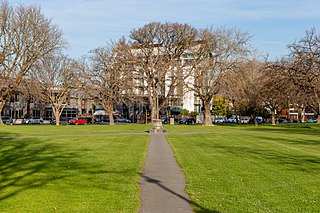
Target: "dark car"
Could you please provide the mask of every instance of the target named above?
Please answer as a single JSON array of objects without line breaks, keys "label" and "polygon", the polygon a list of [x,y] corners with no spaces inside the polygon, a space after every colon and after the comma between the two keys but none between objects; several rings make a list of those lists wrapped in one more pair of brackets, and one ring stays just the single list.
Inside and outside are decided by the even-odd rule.
[{"label": "dark car", "polygon": [[278,121],[279,124],[282,124],[280,123],[285,124],[289,122],[284,118],[279,118]]},{"label": "dark car", "polygon": [[168,119],[167,116],[163,116],[161,119],[163,124],[167,124],[168,123]]},{"label": "dark car", "polygon": [[262,124],[263,120],[264,119],[260,116],[259,116],[255,118],[255,122],[258,124]]},{"label": "dark car", "polygon": [[13,121],[11,117],[7,116],[1,116],[1,117],[3,124],[13,124]]},{"label": "dark car", "polygon": [[[67,125],[69,120],[69,118],[65,117],[60,117],[60,122],[58,122],[62,125]],[[50,123],[54,125],[56,124],[56,119],[53,119]]]},{"label": "dark car", "polygon": [[184,118],[178,122],[181,124],[187,124],[187,125],[191,124],[195,124],[196,122],[194,119],[190,118]]},{"label": "dark car", "polygon": [[102,117],[98,122],[97,120],[97,124],[109,124],[110,122],[109,117],[107,116]]},{"label": "dark car", "polygon": [[[88,116],[86,117],[87,121],[88,124],[92,124],[92,116]],[[93,121],[95,125],[96,124],[98,123],[98,120],[95,116]]]},{"label": "dark car", "polygon": [[299,120],[295,119],[293,119],[289,121],[291,122],[289,123],[299,123]]}]

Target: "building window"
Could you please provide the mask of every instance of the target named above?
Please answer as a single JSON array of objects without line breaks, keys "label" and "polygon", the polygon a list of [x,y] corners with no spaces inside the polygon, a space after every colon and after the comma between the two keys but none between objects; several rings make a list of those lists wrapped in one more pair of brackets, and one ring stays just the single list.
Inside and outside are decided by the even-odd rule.
[{"label": "building window", "polygon": [[36,109],[34,109],[33,112],[33,117],[40,117],[40,110]]}]

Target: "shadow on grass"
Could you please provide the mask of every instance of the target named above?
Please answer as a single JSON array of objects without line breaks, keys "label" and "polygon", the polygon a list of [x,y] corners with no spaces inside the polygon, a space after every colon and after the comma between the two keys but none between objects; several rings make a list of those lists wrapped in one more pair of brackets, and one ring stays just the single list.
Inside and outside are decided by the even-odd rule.
[{"label": "shadow on grass", "polygon": [[[274,149],[250,149],[245,151],[255,155],[265,156],[263,157],[267,160],[270,160],[279,164],[287,165],[290,168],[294,170],[298,170],[310,173],[314,173],[316,174],[320,172],[320,168],[319,166],[320,162],[320,158],[313,154],[311,154],[302,150],[300,151],[291,151],[292,150],[286,148],[282,150]],[[294,149],[298,150],[300,146],[305,148],[307,147],[311,150],[320,150],[320,140],[314,140],[306,138],[301,140],[281,138],[271,138],[263,136],[255,136],[258,140],[262,140],[266,141],[270,140],[275,141],[286,146],[288,144],[291,148],[294,144]],[[290,152],[286,151],[290,150]]]},{"label": "shadow on grass", "polygon": [[[277,124],[279,125],[271,126],[273,125],[261,126],[257,126],[259,127],[253,126],[247,126],[246,129],[252,131],[261,132],[259,131],[266,132],[277,132],[282,133],[297,134],[301,134],[316,135],[320,136],[320,125],[316,124],[312,125],[304,124]],[[241,127],[243,126],[238,126]]]},{"label": "shadow on grass", "polygon": [[[245,156],[255,158],[259,158],[274,164],[280,165],[284,165],[286,169],[300,171],[311,174],[320,174],[320,158],[313,154],[309,154],[309,153],[299,149],[300,145],[311,150],[320,150],[320,140],[304,139],[303,140],[287,139],[282,137],[277,138],[273,136],[267,137],[269,136],[251,135],[250,137],[254,138],[255,141],[266,141],[263,146],[239,146],[235,147],[228,145],[219,144],[215,144],[211,147],[218,148],[223,153],[231,154],[234,156]],[[279,146],[279,147],[271,145],[269,147],[267,141],[273,141],[283,145],[285,147]],[[293,144],[295,147],[291,148]]]},{"label": "shadow on grass", "polygon": [[[133,168],[128,168],[124,169],[120,167],[105,166],[105,159],[89,157],[97,151],[95,146],[79,146],[75,144],[61,142],[57,137],[25,137],[16,134],[1,132],[4,136],[10,135],[10,137],[0,137],[0,202],[8,198],[15,196],[20,193],[28,190],[52,185],[53,182],[59,185],[65,180],[64,184],[80,186],[78,180],[88,179],[92,179],[92,182],[84,181],[81,183],[81,187],[90,190],[94,187],[113,191],[118,184],[125,185],[123,181],[128,179],[128,177],[135,176],[137,171]],[[108,184],[115,181],[115,185]]]},{"label": "shadow on grass", "polygon": [[195,202],[172,190],[163,184],[162,183],[162,182],[156,179],[154,179],[142,174],[141,177],[145,179],[146,182],[152,183],[158,186],[164,190],[174,195],[180,199],[183,200],[188,203],[195,207],[195,212],[200,213],[219,213],[219,211],[211,210],[204,207]]},{"label": "shadow on grass", "polygon": [[[63,166],[63,162],[68,162],[78,154],[76,152],[64,151],[55,144],[47,143],[45,139],[33,138],[0,138],[0,163],[1,161],[0,170],[0,201],[6,199],[26,190],[42,186],[59,179],[66,178],[68,175],[61,172]],[[57,172],[57,168],[61,168],[61,170]],[[77,164],[77,162],[73,162],[73,164]],[[79,166],[78,164],[73,166]]]},{"label": "shadow on grass", "polygon": [[[58,182],[65,179],[70,185],[74,184],[69,181],[82,175],[87,175],[91,178],[95,178],[99,175],[103,175],[107,173],[120,174],[121,177],[135,174],[135,171],[128,170],[112,171],[107,170],[101,162],[83,160],[82,152],[91,152],[92,150],[79,149],[68,146],[63,143],[57,143],[49,138],[37,137],[32,138],[28,137],[22,137],[16,134],[16,137],[4,138],[0,138],[0,202],[6,199],[14,196],[24,191],[49,185],[54,182]],[[97,186],[88,186],[84,185],[83,187],[104,187],[98,184]],[[74,183],[78,185],[80,183]]]}]

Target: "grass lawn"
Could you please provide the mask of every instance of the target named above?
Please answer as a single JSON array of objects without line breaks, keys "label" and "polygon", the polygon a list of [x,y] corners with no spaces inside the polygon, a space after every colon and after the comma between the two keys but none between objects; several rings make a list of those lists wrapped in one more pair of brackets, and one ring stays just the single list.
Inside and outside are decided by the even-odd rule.
[{"label": "grass lawn", "polygon": [[[265,126],[216,126],[212,127],[190,126],[165,126],[168,131],[180,132],[179,134],[168,134],[167,138],[175,153],[178,162],[186,173],[187,186],[186,191],[190,195],[193,207],[196,212],[293,212],[320,212],[320,128],[316,125],[303,126],[295,125],[274,126]],[[198,134],[189,134],[200,131],[204,133]],[[181,132],[188,132],[187,135]]]},{"label": "grass lawn", "polygon": [[50,135],[53,137],[5,138],[0,138],[0,212],[125,212],[137,212],[140,206],[138,182],[146,154],[149,136],[144,134],[139,135],[125,134],[114,134],[114,133],[135,131],[142,132],[149,129],[146,125],[120,125],[116,127],[104,126],[42,126],[0,126],[0,136],[19,136]]},{"label": "grass lawn", "polygon": [[[0,136],[39,136],[37,137],[16,137],[0,138],[0,212],[138,212],[140,204],[138,184],[150,137],[146,134],[132,134],[136,132],[144,133],[152,127],[148,125],[118,125],[112,126],[102,125],[70,126],[53,126],[47,125],[29,126],[0,126]],[[206,127],[199,125],[166,125],[168,141],[174,150],[178,162],[185,172],[187,181],[187,192],[191,197],[193,208],[197,212],[320,212],[320,127],[316,125],[306,125],[262,126],[238,125]]]},{"label": "grass lawn", "polygon": [[100,134],[104,135],[105,134],[114,134],[126,132],[126,133],[135,132],[146,132],[153,126],[149,125],[144,125],[118,124],[116,125],[69,125],[64,126],[62,125],[58,126],[52,125],[14,125],[12,126],[8,125],[0,126],[0,136],[22,136],[20,135],[27,136],[38,136],[59,135],[67,135]]}]

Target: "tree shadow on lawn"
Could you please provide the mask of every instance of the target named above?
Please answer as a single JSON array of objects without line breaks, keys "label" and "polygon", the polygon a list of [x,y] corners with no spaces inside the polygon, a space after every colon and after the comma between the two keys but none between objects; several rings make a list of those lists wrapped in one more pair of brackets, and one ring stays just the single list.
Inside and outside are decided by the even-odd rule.
[{"label": "tree shadow on lawn", "polygon": [[[55,143],[55,141],[50,142],[50,137],[34,137],[32,138],[28,137],[24,138],[17,135],[16,137],[4,138],[0,138],[0,201],[7,199],[27,190],[44,186],[56,181],[67,179],[69,184],[73,184],[72,178],[75,178],[82,175],[87,175],[88,178],[94,178],[98,175],[103,175],[106,173],[114,173],[115,175],[126,176],[134,175],[136,171],[126,170],[112,171],[108,171],[105,166],[94,161],[90,161],[82,160],[82,153],[87,150],[81,149],[74,149],[69,147],[65,147],[63,143]],[[96,185],[85,186],[88,187],[107,187],[104,185],[98,185],[101,183],[97,183]]]},{"label": "tree shadow on lawn", "polygon": [[[253,149],[248,151],[249,153],[265,156],[266,159],[271,160],[280,164],[285,164],[289,166],[294,170],[298,169],[298,170],[310,173],[318,174],[320,171],[319,163],[320,165],[320,158],[315,156],[311,154],[307,155],[302,151],[296,151],[293,153],[282,152],[281,150],[261,149]],[[261,136],[255,136],[257,139],[267,141],[269,140],[276,141],[283,144],[296,145],[310,146],[310,150],[320,150],[320,140],[304,139],[300,140],[281,138],[276,138],[272,137],[272,138]]]},{"label": "tree shadow on lawn", "polygon": [[[78,154],[68,151],[64,151],[55,144],[52,144],[45,141],[49,139],[29,138],[13,138],[0,138],[0,163],[1,161],[0,170],[0,201],[13,196],[25,190],[42,186],[59,179],[65,178],[68,176],[60,171],[64,168],[62,168],[63,162],[68,162]],[[59,167],[61,170],[57,171]]]},{"label": "tree shadow on lawn", "polygon": [[[226,152],[231,154],[240,156],[241,155],[248,157],[248,156],[257,157],[278,165],[285,165],[286,169],[297,170],[305,172],[311,174],[320,174],[320,158],[314,155],[307,155],[297,149],[297,151],[291,152],[286,152],[286,149],[280,150],[275,147],[271,148],[266,145],[262,147],[260,146],[252,146],[248,147],[245,143],[243,146],[238,146],[234,147],[229,145],[215,144],[212,148],[218,148],[222,152]],[[270,141],[277,141],[284,144],[309,145],[312,150],[319,148],[320,151],[320,142],[316,140],[311,140],[307,139],[302,141],[298,141],[289,139],[282,138],[278,138],[263,136],[255,135],[251,138],[256,138],[257,140]],[[267,141],[263,143],[268,143]]]},{"label": "tree shadow on lawn", "polygon": [[268,127],[258,126],[260,127],[250,126],[246,127],[246,130],[257,132],[262,132],[267,133],[265,132],[275,133],[279,132],[279,133],[298,134],[305,134],[309,135],[320,136],[320,124],[318,128],[318,126],[310,126],[312,127],[306,126],[295,126],[294,124],[290,126],[266,126]]}]

